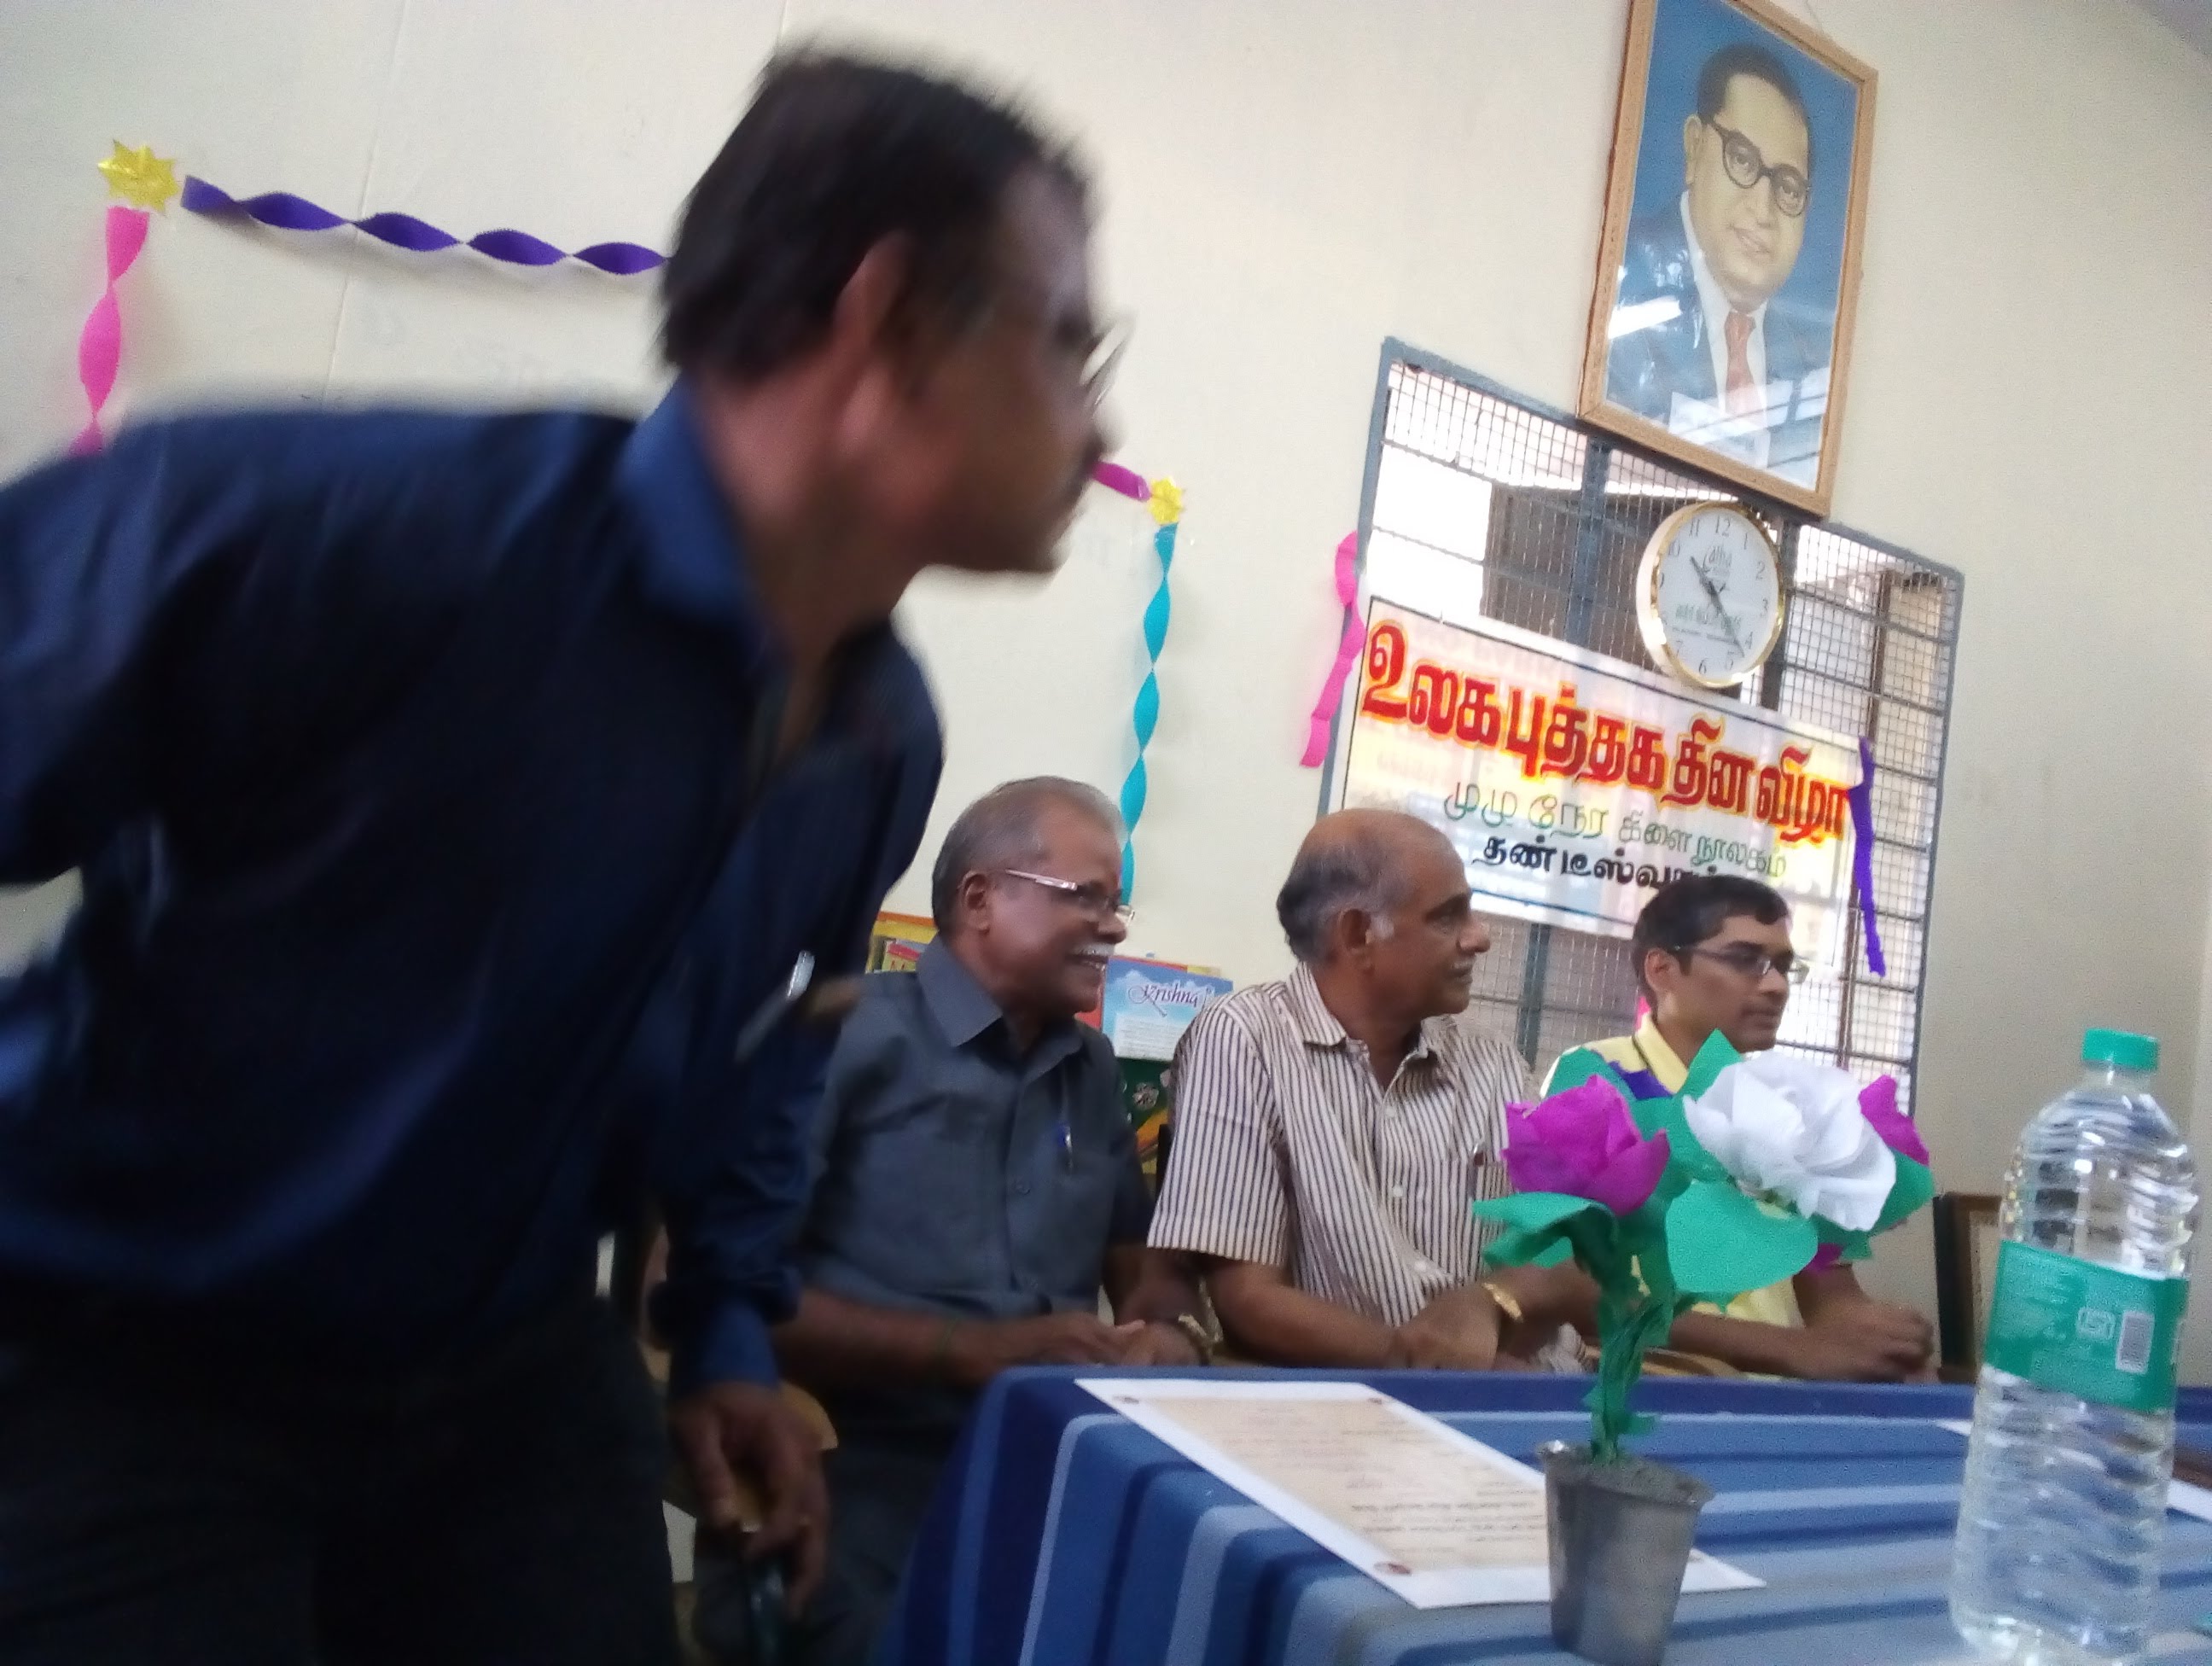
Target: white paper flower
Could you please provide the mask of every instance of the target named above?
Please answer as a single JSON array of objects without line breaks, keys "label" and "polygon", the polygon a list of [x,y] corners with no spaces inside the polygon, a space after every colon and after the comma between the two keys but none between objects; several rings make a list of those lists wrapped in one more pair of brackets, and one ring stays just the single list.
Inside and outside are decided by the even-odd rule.
[{"label": "white paper flower", "polygon": [[1869,1231],[1881,1216],[1896,1177],[1896,1158],[1860,1109],[1859,1085],[1847,1072],[1775,1050],[1753,1055],[1723,1070],[1703,1097],[1684,1100],[1684,1115],[1698,1141],[1747,1192],[1771,1195],[1806,1215],[1820,1215],[1848,1231]]}]

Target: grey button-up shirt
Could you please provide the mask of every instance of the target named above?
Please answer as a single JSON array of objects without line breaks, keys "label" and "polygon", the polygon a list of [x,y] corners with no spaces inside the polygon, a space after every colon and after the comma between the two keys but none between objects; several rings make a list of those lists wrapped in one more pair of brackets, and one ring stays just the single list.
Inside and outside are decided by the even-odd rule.
[{"label": "grey button-up shirt", "polygon": [[1098,1031],[1072,1020],[1052,1026],[1022,1056],[1015,1054],[1000,1008],[942,941],[926,949],[916,972],[872,976],[841,1037],[830,1065],[819,1124],[819,1180],[795,1256],[806,1284],[857,1302],[991,1320],[1093,1308],[1109,1245],[1142,1245],[1152,1213],[1109,1043]]}]

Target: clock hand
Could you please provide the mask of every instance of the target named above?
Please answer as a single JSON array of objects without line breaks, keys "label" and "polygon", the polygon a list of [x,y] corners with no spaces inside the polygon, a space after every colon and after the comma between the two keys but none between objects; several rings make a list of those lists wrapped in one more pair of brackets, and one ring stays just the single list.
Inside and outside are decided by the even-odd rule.
[{"label": "clock hand", "polygon": [[1705,569],[1692,559],[1690,564],[1713,605],[1731,646],[1740,655],[1745,652],[1744,647],[1737,634],[1717,588]]}]

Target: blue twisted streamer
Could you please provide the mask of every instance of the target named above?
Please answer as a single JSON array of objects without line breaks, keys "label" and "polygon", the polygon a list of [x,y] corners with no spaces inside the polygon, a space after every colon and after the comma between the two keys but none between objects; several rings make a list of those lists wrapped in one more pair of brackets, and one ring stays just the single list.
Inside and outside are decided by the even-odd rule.
[{"label": "blue twisted streamer", "polygon": [[272,192],[240,199],[195,175],[186,177],[180,204],[187,211],[211,217],[247,218],[281,230],[311,232],[351,227],[386,243],[415,253],[429,253],[464,246],[495,260],[522,266],[544,266],[571,259],[616,276],[634,276],[665,264],[663,254],[635,243],[610,241],[569,252],[524,232],[500,228],[464,240],[408,214],[387,211],[358,218],[346,217],[289,192]]},{"label": "blue twisted streamer", "polygon": [[1143,631],[1148,654],[1148,671],[1135,698],[1132,716],[1137,745],[1136,757],[1121,789],[1120,807],[1125,834],[1122,853],[1121,891],[1125,903],[1133,896],[1135,869],[1133,837],[1146,802],[1147,780],[1145,755],[1158,724],[1161,700],[1155,671],[1167,635],[1170,615],[1169,581],[1179,523],[1170,522],[1157,528],[1152,543],[1161,567],[1160,580],[1143,616]]}]

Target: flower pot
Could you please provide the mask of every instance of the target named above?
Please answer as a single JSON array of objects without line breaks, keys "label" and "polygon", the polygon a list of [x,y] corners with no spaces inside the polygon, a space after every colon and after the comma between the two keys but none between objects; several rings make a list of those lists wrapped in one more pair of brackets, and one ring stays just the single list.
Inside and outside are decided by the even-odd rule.
[{"label": "flower pot", "polygon": [[1698,1514],[1713,1495],[1711,1488],[1691,1475],[1647,1459],[1626,1456],[1613,1463],[1594,1463],[1588,1447],[1553,1441],[1537,1450],[1546,1474],[1553,1641],[1599,1666],[1660,1666],[1671,1630]]}]

